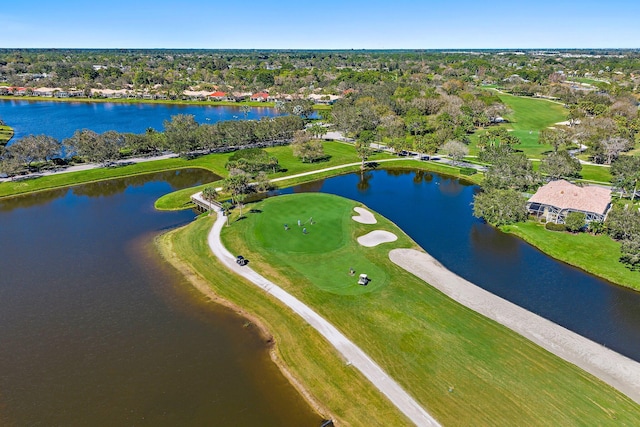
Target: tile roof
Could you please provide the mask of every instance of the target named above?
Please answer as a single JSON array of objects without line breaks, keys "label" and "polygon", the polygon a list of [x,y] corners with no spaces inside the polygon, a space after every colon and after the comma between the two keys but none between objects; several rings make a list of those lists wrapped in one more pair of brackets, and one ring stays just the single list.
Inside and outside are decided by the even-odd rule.
[{"label": "tile roof", "polygon": [[530,203],[537,203],[554,206],[560,209],[566,209],[603,214],[606,212],[611,201],[611,191],[605,188],[593,186],[580,187],[570,183],[565,180],[552,181],[541,187],[529,200]]}]

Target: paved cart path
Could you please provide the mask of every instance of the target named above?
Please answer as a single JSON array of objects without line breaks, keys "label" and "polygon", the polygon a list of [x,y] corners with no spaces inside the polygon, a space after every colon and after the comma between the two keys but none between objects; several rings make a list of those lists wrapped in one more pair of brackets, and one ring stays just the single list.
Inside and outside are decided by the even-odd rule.
[{"label": "paved cart path", "polygon": [[419,426],[439,426],[440,424],[428,413],[377,364],[362,350],[346,337],[335,327],[308,306],[272,282],[268,280],[247,266],[239,266],[236,262],[235,258],[223,245],[220,238],[220,234],[227,218],[218,209],[217,219],[208,236],[208,243],[215,256],[229,269],[247,279],[282,302],[299,315],[331,343],[346,360],[348,364],[356,368],[368,379],[404,414],[414,423]]}]

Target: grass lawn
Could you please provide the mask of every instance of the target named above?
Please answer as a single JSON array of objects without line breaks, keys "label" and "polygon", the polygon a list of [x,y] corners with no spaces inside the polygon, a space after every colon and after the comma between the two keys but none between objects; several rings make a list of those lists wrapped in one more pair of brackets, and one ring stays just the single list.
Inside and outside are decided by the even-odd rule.
[{"label": "grass lawn", "polygon": [[217,297],[232,305],[236,312],[250,319],[252,323],[264,329],[267,339],[272,337],[275,345],[272,349],[272,356],[284,370],[294,376],[303,393],[311,396],[320,413],[326,418],[332,418],[342,425],[364,426],[409,425],[409,421],[356,370],[346,365],[342,357],[313,329],[300,317],[282,306],[277,300],[267,297],[263,291],[238,276],[229,273],[225,268],[211,253],[205,238],[213,223],[213,217],[204,216],[186,227],[172,231],[157,238],[156,242],[164,257],[194,282],[213,291]]},{"label": "grass lawn", "polygon": [[8,126],[4,126],[0,125],[0,145],[5,145],[13,136],[14,132],[12,128]]},{"label": "grass lawn", "polygon": [[582,169],[580,173],[583,179],[589,181],[595,181],[605,183],[609,185],[611,184],[611,178],[610,168],[606,166],[586,165],[582,164]]},{"label": "grass lawn", "polygon": [[580,268],[590,273],[620,285],[640,290],[640,272],[631,271],[619,262],[620,250],[620,244],[606,235],[593,236],[587,233],[581,233],[575,234],[563,232],[553,232],[545,229],[543,224],[531,221],[502,227],[502,230],[516,235],[547,254],[557,259]]},{"label": "grass lawn", "polygon": [[[350,220],[356,202],[330,195],[313,193],[274,197],[255,204],[241,221],[232,219],[232,225],[223,229],[223,240],[232,253],[240,253],[250,259],[251,266],[314,308],[359,345],[438,419],[445,425],[574,425],[633,424],[640,415],[640,407],[610,387],[574,366],[560,359],[500,325],[454,302],[389,261],[388,251],[397,247],[417,248],[415,244],[392,223],[376,214],[378,225],[363,225]],[[392,231],[400,239],[371,249],[357,245],[356,237],[377,229]],[[392,425],[378,409],[373,403],[367,420],[338,412],[338,417],[353,425]],[[195,225],[185,229],[194,245],[202,245],[207,236],[203,227]],[[348,273],[350,267],[373,278],[370,287],[360,287]],[[317,358],[313,350],[300,353],[290,362],[294,367]],[[211,256],[200,254],[200,259],[188,258],[196,270],[211,263]],[[303,376],[299,378],[316,395],[313,380],[324,373],[311,371],[311,377]],[[308,234],[303,234],[296,219],[307,220],[311,215],[316,223],[307,227]],[[288,310],[266,311],[267,319]],[[339,381],[343,371],[331,375],[333,381]],[[291,230],[283,229],[286,220]]]},{"label": "grass lawn", "polygon": [[568,82],[572,82],[570,81],[581,83],[587,83],[585,84],[595,85],[603,83],[605,84],[609,84],[611,83],[605,80],[599,80],[581,77],[571,77],[571,78],[566,81]]},{"label": "grass lawn", "polygon": [[[176,158],[140,163],[132,165],[114,168],[101,168],[77,172],[51,175],[17,182],[12,181],[0,183],[0,198],[29,192],[38,191],[115,178],[158,171],[185,168],[201,168],[206,169],[224,178],[228,172],[224,167],[232,153],[206,155],[189,160],[182,158]],[[329,157],[327,161],[312,163],[303,163],[293,156],[291,146],[284,146],[272,147],[266,149],[271,155],[277,157],[282,168],[287,170],[269,176],[273,178],[300,173],[359,161],[352,145],[330,141],[324,143],[325,152]],[[175,200],[166,207],[175,209],[185,205],[189,200],[190,192],[186,197],[178,198],[172,196]],[[372,160],[387,158],[392,158],[391,154],[379,153],[372,156]],[[188,190],[182,193],[187,194]]]},{"label": "grass lawn", "polygon": [[[608,185],[612,184],[611,183],[611,179],[610,168],[602,166],[590,165],[583,164],[582,169],[580,173],[581,178],[576,181],[596,182]],[[538,160],[533,160],[532,162],[534,170],[539,170],[541,162]]]},{"label": "grass lawn", "polygon": [[[530,157],[537,158],[541,158],[544,153],[552,150],[551,145],[541,145],[537,142],[540,130],[552,126],[556,123],[566,120],[567,112],[563,106],[548,100],[525,97],[520,97],[502,93],[497,94],[505,105],[511,109],[513,112],[505,117],[510,121],[502,126],[513,131],[513,135],[517,136],[521,140],[521,144],[515,145],[514,148],[523,151]],[[472,143],[471,154],[477,154],[477,149],[475,146],[477,139],[477,134],[471,137]],[[480,131],[476,134],[484,132]]]}]

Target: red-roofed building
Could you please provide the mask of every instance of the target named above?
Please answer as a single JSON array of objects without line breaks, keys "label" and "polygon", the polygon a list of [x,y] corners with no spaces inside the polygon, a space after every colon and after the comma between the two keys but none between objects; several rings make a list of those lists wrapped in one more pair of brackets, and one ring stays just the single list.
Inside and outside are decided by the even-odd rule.
[{"label": "red-roofed building", "polygon": [[269,94],[265,92],[260,92],[253,94],[250,99],[251,101],[258,102],[264,102],[268,101],[269,97]]},{"label": "red-roofed building", "polygon": [[15,96],[23,96],[27,95],[28,91],[28,89],[24,87],[10,87],[9,90],[10,93]]},{"label": "red-roofed building", "polygon": [[225,92],[219,91],[218,91],[211,93],[209,96],[210,99],[214,101],[224,101],[228,100],[227,94]]}]

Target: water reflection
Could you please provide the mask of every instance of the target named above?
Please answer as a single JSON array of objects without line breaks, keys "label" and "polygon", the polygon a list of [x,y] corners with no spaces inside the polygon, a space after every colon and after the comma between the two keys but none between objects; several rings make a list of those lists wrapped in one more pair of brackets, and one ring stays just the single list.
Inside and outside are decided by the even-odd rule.
[{"label": "water reflection", "polygon": [[357,188],[359,192],[364,193],[371,187],[370,181],[373,179],[374,175],[373,173],[366,171],[362,171],[360,174],[360,178],[357,184]]}]

